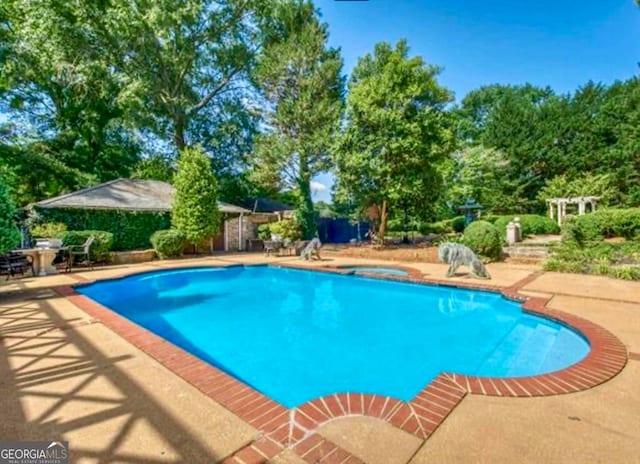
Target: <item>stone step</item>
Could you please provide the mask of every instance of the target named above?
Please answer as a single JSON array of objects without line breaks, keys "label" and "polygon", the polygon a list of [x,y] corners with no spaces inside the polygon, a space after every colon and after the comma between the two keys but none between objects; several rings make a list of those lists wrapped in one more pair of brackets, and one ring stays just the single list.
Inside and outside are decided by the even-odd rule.
[{"label": "stone step", "polygon": [[513,258],[537,258],[544,259],[549,256],[549,251],[548,247],[542,246],[510,246],[503,249],[504,253]]}]

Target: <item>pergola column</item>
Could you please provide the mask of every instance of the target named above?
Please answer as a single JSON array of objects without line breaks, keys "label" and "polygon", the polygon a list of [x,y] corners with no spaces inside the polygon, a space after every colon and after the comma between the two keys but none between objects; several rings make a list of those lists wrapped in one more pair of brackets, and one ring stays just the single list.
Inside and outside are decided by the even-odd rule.
[{"label": "pergola column", "polygon": [[578,214],[581,215],[585,214],[585,202],[582,198],[578,203]]}]

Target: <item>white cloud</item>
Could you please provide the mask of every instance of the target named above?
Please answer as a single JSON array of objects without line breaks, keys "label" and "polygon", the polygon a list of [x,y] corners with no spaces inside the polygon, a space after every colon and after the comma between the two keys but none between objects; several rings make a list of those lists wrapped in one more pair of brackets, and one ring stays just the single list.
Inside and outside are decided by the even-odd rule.
[{"label": "white cloud", "polygon": [[328,188],[326,185],[316,181],[311,181],[310,183],[310,187],[312,191],[317,192],[323,192],[328,190]]}]

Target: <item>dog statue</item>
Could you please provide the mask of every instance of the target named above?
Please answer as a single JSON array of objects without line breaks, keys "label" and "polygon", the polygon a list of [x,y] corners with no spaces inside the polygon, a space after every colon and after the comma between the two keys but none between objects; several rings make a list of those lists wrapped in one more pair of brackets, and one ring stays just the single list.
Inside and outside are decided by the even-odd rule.
[{"label": "dog statue", "polygon": [[444,262],[450,264],[446,277],[453,277],[457,269],[462,265],[468,266],[471,270],[468,277],[473,277],[481,279],[492,279],[484,265],[473,251],[465,245],[447,242],[441,244],[438,249],[439,259]]},{"label": "dog statue", "polygon": [[323,246],[321,242],[317,237],[311,240],[302,251],[300,255],[301,259],[310,260],[314,255],[318,260],[322,260],[319,253],[319,249]]}]

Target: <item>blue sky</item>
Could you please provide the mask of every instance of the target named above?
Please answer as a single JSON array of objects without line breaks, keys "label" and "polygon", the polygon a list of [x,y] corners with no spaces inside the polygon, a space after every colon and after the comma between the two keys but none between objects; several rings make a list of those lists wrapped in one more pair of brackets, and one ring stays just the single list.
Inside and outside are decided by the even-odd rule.
[{"label": "blue sky", "polygon": [[[439,81],[454,92],[458,101],[471,90],[491,83],[512,84],[531,83],[543,86],[549,85],[559,93],[571,92],[589,80],[606,83],[640,74],[640,10],[632,0],[381,0],[355,1],[314,0],[329,26],[330,45],[341,48],[345,64],[344,73],[349,74],[359,57],[372,51],[375,44],[381,41],[396,42],[402,38],[407,38],[412,54],[419,54],[429,63],[444,67]],[[330,200],[329,188],[322,190],[316,189],[315,199]],[[315,180],[329,187],[332,182],[331,175],[323,174]]]}]

